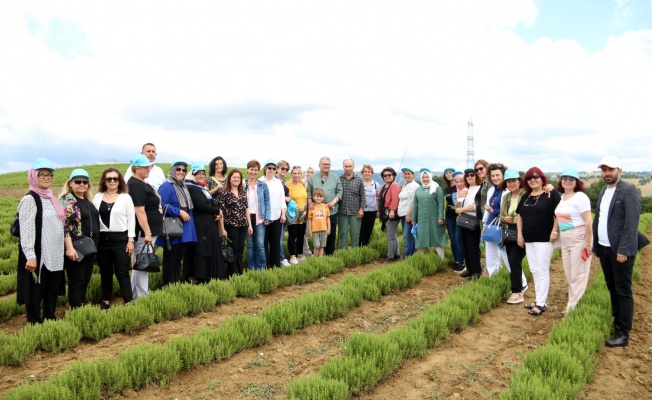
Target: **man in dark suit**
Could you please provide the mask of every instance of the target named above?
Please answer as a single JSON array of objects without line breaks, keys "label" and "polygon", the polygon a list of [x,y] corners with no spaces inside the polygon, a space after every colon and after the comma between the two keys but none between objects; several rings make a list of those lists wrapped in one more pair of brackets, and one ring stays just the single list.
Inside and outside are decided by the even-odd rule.
[{"label": "man in dark suit", "polygon": [[639,249],[649,243],[648,239],[638,232],[641,208],[641,201],[639,193],[634,186],[619,178],[622,172],[620,159],[612,156],[608,156],[602,159],[598,167],[602,172],[602,176],[607,185],[599,194],[593,225],[593,254],[599,258],[610,294],[614,321],[614,335],[605,344],[609,347],[620,347],[627,346],[633,318],[634,303],[632,291],[632,273],[636,255]]}]

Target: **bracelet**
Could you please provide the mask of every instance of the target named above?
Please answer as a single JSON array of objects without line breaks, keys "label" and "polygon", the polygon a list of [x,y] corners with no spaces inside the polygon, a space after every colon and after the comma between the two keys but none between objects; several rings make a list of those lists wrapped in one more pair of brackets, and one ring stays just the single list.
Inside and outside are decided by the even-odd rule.
[{"label": "bracelet", "polygon": [[554,234],[556,236],[559,234],[557,233],[559,232],[555,231],[551,233]]},{"label": "bracelet", "polygon": [[150,233],[145,233],[145,236],[152,236],[152,234]]}]

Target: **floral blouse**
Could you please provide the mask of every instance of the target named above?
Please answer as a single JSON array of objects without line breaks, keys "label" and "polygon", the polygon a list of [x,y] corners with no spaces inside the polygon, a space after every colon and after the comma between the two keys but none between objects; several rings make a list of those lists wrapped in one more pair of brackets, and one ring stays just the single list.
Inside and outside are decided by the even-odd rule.
[{"label": "floral blouse", "polygon": [[71,193],[60,199],[60,202],[64,208],[66,220],[64,226],[65,234],[70,236],[73,240],[78,239],[83,236],[89,236],[96,240],[99,240],[99,213],[93,204],[87,200],[78,198]]},{"label": "floral blouse", "polygon": [[243,193],[236,197],[232,192],[228,192],[223,189],[219,189],[216,193],[219,205],[223,213],[225,226],[240,227],[248,227],[247,214],[247,199],[245,194]]}]

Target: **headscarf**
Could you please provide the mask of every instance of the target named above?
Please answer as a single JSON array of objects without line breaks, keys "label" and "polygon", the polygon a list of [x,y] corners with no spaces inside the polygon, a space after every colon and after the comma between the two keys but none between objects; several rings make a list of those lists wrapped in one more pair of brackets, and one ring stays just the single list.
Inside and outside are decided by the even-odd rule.
[{"label": "headscarf", "polygon": [[61,221],[65,223],[66,219],[64,210],[61,204],[55,197],[50,189],[42,189],[38,182],[38,169],[33,169],[28,171],[28,181],[30,190],[36,193],[43,198],[50,199],[50,200],[54,207],[58,217]]},{"label": "headscarf", "polygon": [[188,191],[183,181],[176,178],[176,166],[182,164],[175,164],[171,165],[167,181],[171,183],[175,191],[178,201],[180,208],[186,210],[193,210],[193,205],[192,200]]},{"label": "headscarf", "polygon": [[430,194],[434,194],[439,186],[432,178],[432,174],[428,171],[424,171],[421,173],[421,177],[423,177],[423,175],[427,175],[430,179],[430,183],[427,185],[423,184],[423,180],[421,180],[423,188],[428,189]]}]

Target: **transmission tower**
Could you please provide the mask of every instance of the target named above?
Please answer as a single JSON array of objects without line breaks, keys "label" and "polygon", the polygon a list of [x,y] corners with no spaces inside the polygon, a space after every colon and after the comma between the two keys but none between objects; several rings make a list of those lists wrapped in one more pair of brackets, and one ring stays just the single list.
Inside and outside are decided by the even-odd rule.
[{"label": "transmission tower", "polygon": [[474,147],[473,126],[473,122],[471,117],[468,122],[467,145],[467,168],[471,168],[474,167],[475,160],[474,153]]}]

